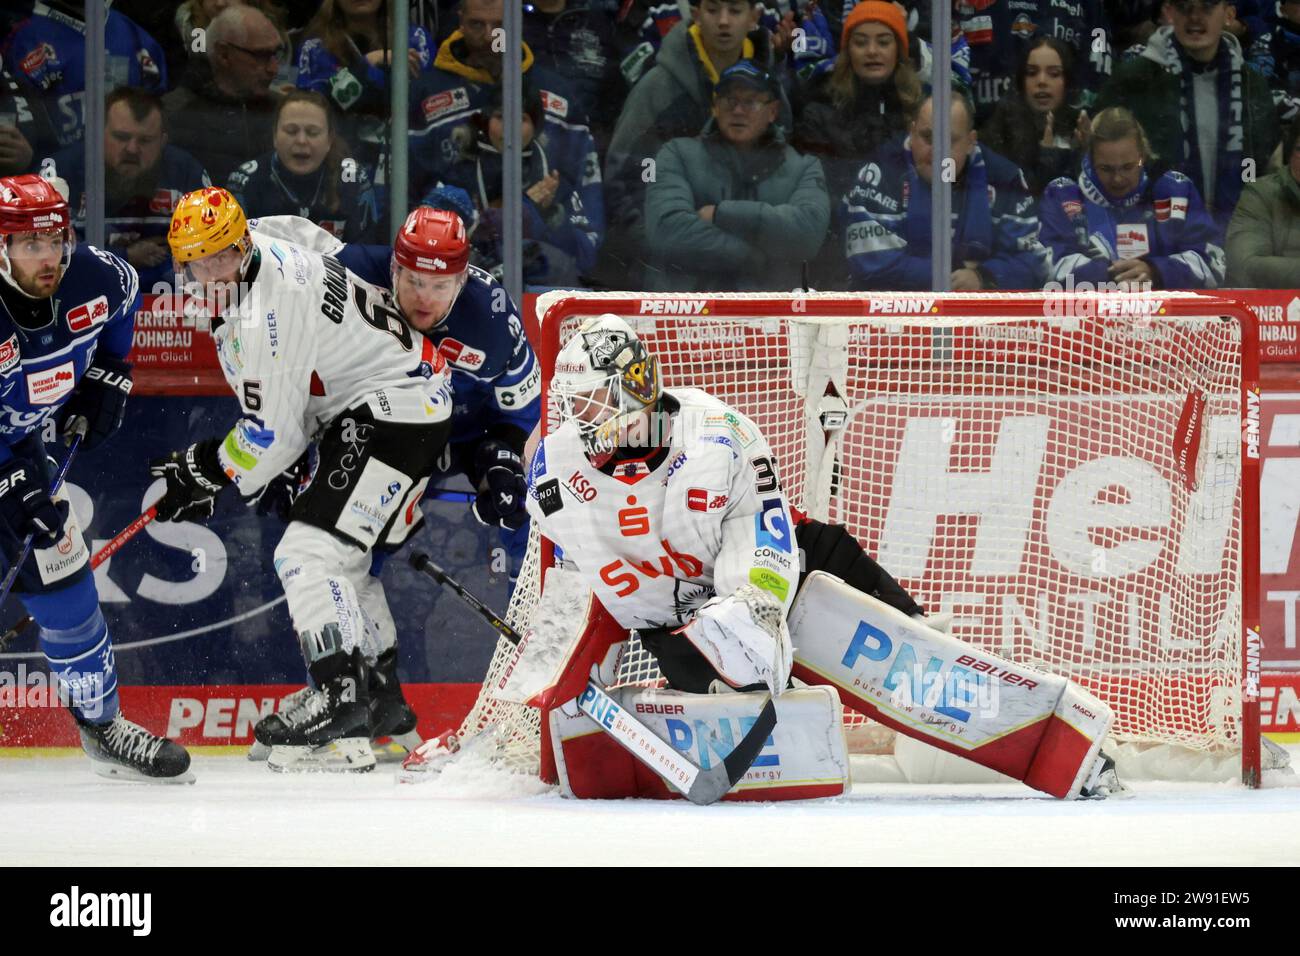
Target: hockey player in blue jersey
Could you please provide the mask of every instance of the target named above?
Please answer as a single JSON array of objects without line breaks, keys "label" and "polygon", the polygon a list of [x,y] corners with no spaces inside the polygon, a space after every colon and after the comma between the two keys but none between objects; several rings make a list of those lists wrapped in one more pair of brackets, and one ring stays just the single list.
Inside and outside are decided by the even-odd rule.
[{"label": "hockey player in blue jersey", "polygon": [[188,753],[181,747],[127,720],[120,712],[112,642],[102,613],[82,531],[63,496],[51,491],[52,470],[42,435],[57,431],[69,442],[80,432],[84,450],[93,449],[120,427],[133,378],[125,358],[132,341],[135,312],[140,302],[137,274],[127,263],[108,252],[76,243],[67,203],[50,182],[34,174],[0,178],[0,422],[0,560],[7,566],[20,556],[26,535],[34,535],[33,550],[17,575],[16,593],[40,628],[40,643],[62,700],[69,706],[95,772],[108,777],[190,782]]}]

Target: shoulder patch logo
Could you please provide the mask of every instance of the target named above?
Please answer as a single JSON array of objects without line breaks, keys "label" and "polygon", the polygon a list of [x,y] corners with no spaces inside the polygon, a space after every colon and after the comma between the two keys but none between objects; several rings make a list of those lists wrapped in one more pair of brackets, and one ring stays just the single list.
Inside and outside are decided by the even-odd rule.
[{"label": "shoulder patch logo", "polygon": [[67,312],[67,321],[70,331],[77,333],[83,332],[97,324],[101,324],[107,320],[109,311],[107,297],[102,295]]},{"label": "shoulder patch logo", "polygon": [[0,344],[0,374],[5,374],[18,365],[21,357],[17,338],[15,333],[6,341]]}]

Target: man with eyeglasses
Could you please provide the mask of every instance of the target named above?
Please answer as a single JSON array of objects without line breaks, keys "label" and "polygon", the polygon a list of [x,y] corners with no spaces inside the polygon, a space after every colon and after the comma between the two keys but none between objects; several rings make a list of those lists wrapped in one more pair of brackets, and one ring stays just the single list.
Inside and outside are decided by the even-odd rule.
[{"label": "man with eyeglasses", "polygon": [[[974,107],[968,96],[954,88],[951,113],[952,211],[952,270],[949,287],[955,291],[1039,289],[1048,269],[1048,253],[1037,240],[1038,222],[1034,202],[1019,166],[978,142],[974,126]],[[933,143],[932,98],[925,98],[907,136],[888,141],[860,170],[854,187],[841,201],[845,255],[848,261],[851,288],[869,290],[930,290],[932,249],[931,194]]]},{"label": "man with eyeglasses", "polygon": [[1266,78],[1247,66],[1239,40],[1224,28],[1236,10],[1221,0],[1179,0],[1162,5],[1170,24],[1157,29],[1136,57],[1119,65],[1097,99],[1098,108],[1118,106],[1130,109],[1148,136],[1154,155],[1188,177],[1194,184],[1216,224],[1219,245],[1245,183],[1264,175],[1270,155],[1280,139],[1276,114]]},{"label": "man with eyeglasses", "polygon": [[213,19],[206,32],[206,59],[197,59],[183,86],[164,97],[167,125],[172,143],[190,152],[202,163],[214,182],[226,182],[230,173],[243,163],[271,149],[276,97],[271,87],[285,52],[282,38],[272,21],[255,7],[237,5],[228,8]]},{"label": "man with eyeglasses", "polygon": [[723,71],[713,94],[713,117],[699,136],[673,139],[655,157],[657,174],[646,193],[646,240],[654,267],[647,271],[646,288],[670,290],[786,290],[799,286],[802,263],[816,255],[829,224],[830,204],[821,163],[816,157],[799,155],[787,144],[782,129],[776,122],[781,107],[780,86],[776,78],[745,59]]}]

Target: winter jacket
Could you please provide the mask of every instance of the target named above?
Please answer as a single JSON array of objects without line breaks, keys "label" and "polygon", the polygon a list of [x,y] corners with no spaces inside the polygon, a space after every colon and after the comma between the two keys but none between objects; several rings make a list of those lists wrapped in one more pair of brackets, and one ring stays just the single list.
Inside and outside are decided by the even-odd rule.
[{"label": "winter jacket", "polygon": [[[890,141],[861,169],[853,189],[842,203],[845,247],[853,288],[875,290],[927,290],[931,288],[931,187],[917,174],[907,137]],[[986,289],[1039,289],[1047,275],[1048,253],[1037,240],[1038,223],[1032,199],[1018,167],[986,147],[976,145],[952,189],[954,270],[967,260],[977,261]]]},{"label": "winter jacket", "polygon": [[1263,175],[1279,137],[1275,108],[1266,80],[1245,64],[1238,41],[1228,33],[1222,35],[1220,57],[1229,70],[1241,72],[1239,120],[1235,116],[1229,99],[1221,95],[1218,142],[1223,145],[1217,157],[1219,164],[1213,190],[1207,190],[1199,158],[1194,117],[1181,107],[1187,61],[1169,26],[1158,28],[1145,47],[1136,48],[1134,57],[1121,63],[1101,92],[1095,105],[1097,111],[1110,106],[1124,106],[1132,111],[1144,129],[1157,158],[1190,178],[1205,201],[1222,235],[1226,229],[1243,182],[1243,161],[1252,160],[1257,175]]},{"label": "winter jacket", "polygon": [[[1084,91],[1097,91],[1111,72],[1110,24],[1103,0],[958,0],[954,15],[971,49],[971,71],[974,83],[972,94],[976,107],[978,124],[986,121],[995,106],[1011,89],[1018,64],[1023,60],[1031,38],[1039,34],[1054,36],[1073,49],[1078,70],[1079,88]],[[1100,52],[1093,49],[1094,30],[1103,30],[1106,45]]]},{"label": "winter jacket", "polygon": [[[765,140],[748,151],[735,148],[711,123],[699,137],[673,139],[656,156],[657,179],[647,189],[646,216],[648,247],[656,267],[647,274],[648,288],[685,291],[786,290],[798,287],[803,261],[812,258],[819,249],[829,221],[830,205],[820,160],[800,155],[787,145],[781,130],[774,125]],[[712,224],[700,218],[697,210],[705,205],[716,205]]]},{"label": "winter jacket", "polygon": [[1144,173],[1140,184],[1131,195],[1118,200],[1107,195],[1096,180],[1087,157],[1077,179],[1059,178],[1048,186],[1040,206],[1040,240],[1051,249],[1054,260],[1051,277],[1071,290],[1086,282],[1094,288],[1111,280],[1108,269],[1115,260],[1140,258],[1154,268],[1153,289],[1209,289],[1218,287],[1224,280],[1224,253],[1217,240],[1217,230],[1192,182],[1179,172],[1169,171],[1150,182]]},{"label": "winter jacket", "polygon": [[[593,138],[585,127],[572,127],[546,116],[541,131],[523,152],[523,183],[526,190],[553,171],[559,172],[560,181],[551,204],[544,209],[523,196],[524,278],[529,285],[578,285],[593,266],[604,235],[604,207],[598,159]],[[442,170],[441,183],[462,188],[473,198],[480,224],[472,236],[475,264],[499,276],[503,257],[500,210],[503,180],[502,157],[480,133],[465,147],[459,160]]]},{"label": "winter jacket", "polygon": [[190,71],[184,85],[164,96],[163,101],[169,143],[185,150],[195,157],[209,173],[214,183],[225,183],[233,171],[248,160],[272,149],[276,100],[273,96],[251,99],[235,99],[222,92],[211,79],[210,71],[205,68]]},{"label": "winter jacket", "polygon": [[833,202],[837,203],[851,189],[859,169],[883,144],[906,131],[908,120],[894,85],[870,86],[853,77],[857,96],[847,112],[838,108],[833,101],[827,72],[813,79],[799,101],[792,143],[798,151],[818,155],[826,171],[828,190]]},{"label": "winter jacket", "polygon": [[[411,114],[410,119],[412,162],[430,168],[449,165],[459,160],[459,148],[452,138],[452,131],[467,122],[472,115],[490,104],[499,81],[486,71],[474,67],[464,61],[463,36],[458,29],[438,49],[432,70],[412,81],[410,91]],[[534,56],[527,44],[522,44],[522,72],[540,92],[546,113],[559,121],[585,126],[585,121],[564,79],[536,65]]]},{"label": "winter jacket", "polygon": [[[316,172],[306,175],[296,175],[284,168],[275,152],[271,151],[245,163],[229,175],[226,185],[250,218],[284,215],[300,216],[311,221],[345,242],[375,242],[383,239],[379,234],[384,212],[380,205],[380,198],[365,168],[358,165],[355,177],[346,180],[326,161]],[[337,203],[330,205],[328,193],[330,177],[336,177]]]},{"label": "winter jacket", "polygon": [[[714,68],[701,61],[701,48],[693,31],[683,21],[665,37],[654,67],[633,87],[617,123],[607,153],[605,175],[607,207],[610,211],[611,236],[608,248],[613,264],[610,280],[625,288],[636,288],[636,272],[645,255],[644,212],[646,182],[650,175],[649,163],[670,140],[698,135],[711,118]],[[749,35],[742,56],[770,69],[773,63],[767,34],[760,29]],[[778,122],[786,131],[792,128],[792,114],[784,93]]]},{"label": "winter jacket", "polygon": [[1287,167],[1245,186],[1228,229],[1226,246],[1228,283],[1235,287],[1283,289],[1300,288],[1300,185]]}]

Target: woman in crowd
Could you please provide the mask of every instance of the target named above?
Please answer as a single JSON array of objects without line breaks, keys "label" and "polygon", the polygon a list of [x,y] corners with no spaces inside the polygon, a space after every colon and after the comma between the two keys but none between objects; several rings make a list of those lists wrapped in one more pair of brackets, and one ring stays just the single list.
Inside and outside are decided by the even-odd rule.
[{"label": "woman in crowd", "polygon": [[992,115],[980,133],[980,141],[1017,164],[1023,171],[1031,194],[1038,199],[1049,182],[1060,177],[1074,177],[1078,173],[1083,144],[1088,136],[1089,120],[1087,114],[1070,106],[1077,92],[1073,51],[1055,37],[1041,36],[1033,40],[1018,68],[1013,88],[996,106]]},{"label": "woman in crowd", "polygon": [[379,201],[365,168],[352,159],[345,159],[329,103],[321,94],[300,89],[287,94],[278,104],[274,126],[274,150],[244,164],[229,177],[228,187],[249,216],[295,215],[310,219],[346,242],[385,241],[376,228],[380,216]]},{"label": "woman in crowd", "polygon": [[909,39],[902,11],[894,4],[880,0],[867,0],[856,5],[844,22],[840,53],[832,69],[814,77],[798,99],[792,145],[799,151],[820,157],[826,174],[828,191],[834,202],[850,189],[859,168],[880,145],[905,130],[922,96],[922,85],[908,57]]},{"label": "woman in crowd", "polygon": [[1149,289],[1213,289],[1222,283],[1225,271],[1224,252],[1216,243],[1216,228],[1191,180],[1179,172],[1151,170],[1153,158],[1145,132],[1129,110],[1112,106],[1095,117],[1078,179],[1058,178],[1047,187],[1040,206],[1040,241],[1051,249],[1054,261],[1051,277],[1067,289],[1138,291]]}]

